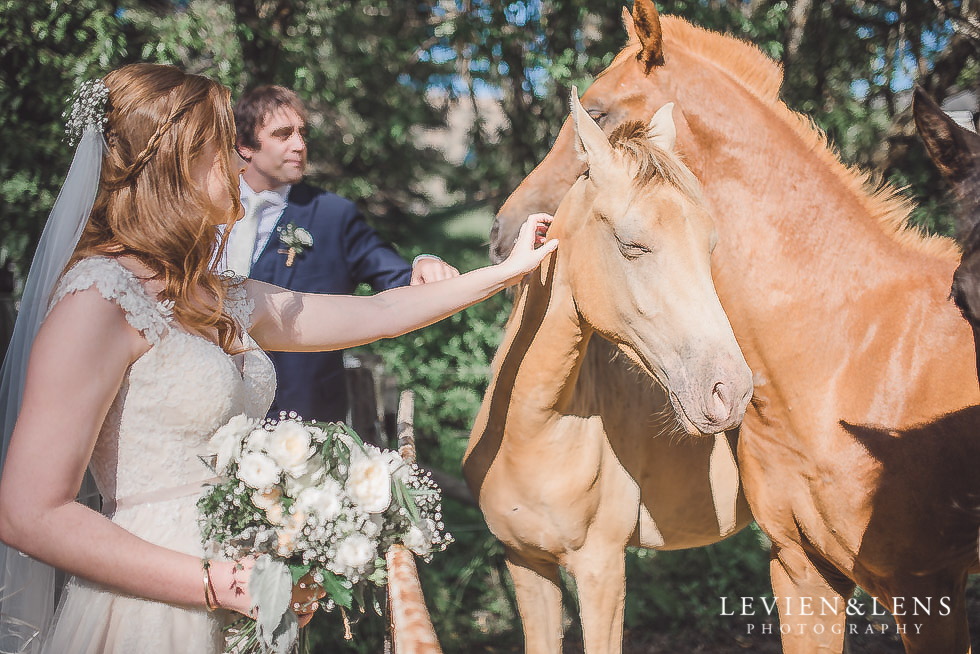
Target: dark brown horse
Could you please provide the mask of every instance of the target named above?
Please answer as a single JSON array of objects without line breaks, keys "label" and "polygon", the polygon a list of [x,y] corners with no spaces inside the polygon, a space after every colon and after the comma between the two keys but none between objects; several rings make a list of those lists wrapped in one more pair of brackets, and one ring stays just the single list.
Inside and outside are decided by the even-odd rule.
[{"label": "dark brown horse", "polygon": [[[951,295],[965,317],[974,329],[975,340],[980,339],[980,227],[980,136],[956,124],[922,89],[916,88],[913,101],[913,112],[919,133],[931,158],[949,182],[959,204],[957,216],[957,237],[963,248],[961,262],[954,274]],[[978,371],[980,371],[980,357],[978,357]]]},{"label": "dark brown horse", "polygon": [[[778,99],[781,70],[755,47],[669,17],[660,20],[651,0],[636,0],[632,16],[625,15],[630,41],[587,91],[581,102],[608,133],[626,120],[647,120],[659,106],[674,101],[678,149],[700,180],[720,237],[711,262],[716,289],[754,376],[756,396],[741,427],[737,451],[743,486],[755,517],[772,542],[770,575],[779,606],[784,651],[798,653],[842,651],[849,600],[858,583],[893,612],[909,653],[964,653],[970,649],[964,592],[968,572],[977,562],[977,499],[980,495],[980,403],[972,331],[946,296],[960,255],[952,242],[904,228],[908,206],[890,190],[871,191],[864,177],[844,167],[809,120],[791,111]],[[507,252],[523,216],[535,211],[552,211],[583,168],[574,155],[570,126],[564,126],[549,154],[500,209],[493,231],[492,254]],[[639,391],[617,389],[613,398],[601,383],[620,362],[588,358],[578,381],[628,414]]]}]

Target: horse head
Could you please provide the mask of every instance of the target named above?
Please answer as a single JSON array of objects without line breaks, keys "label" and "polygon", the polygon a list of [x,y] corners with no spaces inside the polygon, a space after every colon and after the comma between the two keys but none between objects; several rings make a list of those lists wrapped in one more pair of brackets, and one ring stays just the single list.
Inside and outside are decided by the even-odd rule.
[{"label": "horse head", "polygon": [[566,284],[581,318],[666,389],[681,425],[691,434],[713,434],[739,425],[753,389],[751,376],[717,296],[711,279],[710,254],[717,239],[713,221],[702,203],[698,181],[674,153],[675,129],[671,103],[662,107],[647,124],[628,120],[608,138],[582,105],[574,89],[571,97],[574,144],[585,169],[559,205],[551,231],[562,241],[556,265],[556,283]]},{"label": "horse head", "polygon": [[957,228],[958,238],[963,248],[962,260],[954,274],[951,295],[965,317],[975,328],[980,326],[980,136],[956,124],[922,89],[917,87],[913,98],[913,113],[918,131],[930,156],[940,171],[949,182],[958,200]]},{"label": "horse head", "polygon": [[[607,68],[600,74],[582,97],[581,104],[607,135],[622,123],[632,120],[648,121],[656,109],[675,99],[669,91],[669,80],[661,80],[664,69],[663,35],[659,15],[652,0],[636,0],[631,14],[624,8],[622,17],[630,40]],[[576,157],[572,123],[566,121],[549,153],[504,203],[494,220],[490,236],[490,258],[496,262],[502,261],[510,251],[520,226],[528,214],[540,211],[553,213],[562,197],[582,171],[582,164]],[[689,133],[682,113],[676,126],[682,137]]]}]

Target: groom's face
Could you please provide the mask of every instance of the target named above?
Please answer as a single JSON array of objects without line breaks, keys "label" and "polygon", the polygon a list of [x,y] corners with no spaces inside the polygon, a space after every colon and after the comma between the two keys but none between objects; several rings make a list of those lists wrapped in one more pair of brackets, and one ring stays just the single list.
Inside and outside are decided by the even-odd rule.
[{"label": "groom's face", "polygon": [[248,165],[253,177],[258,177],[267,182],[268,188],[276,188],[285,184],[294,184],[301,180],[305,171],[307,153],[305,140],[306,128],[304,121],[293,109],[284,106],[267,116],[256,136],[259,145],[258,149],[240,148],[244,157],[249,161]]}]

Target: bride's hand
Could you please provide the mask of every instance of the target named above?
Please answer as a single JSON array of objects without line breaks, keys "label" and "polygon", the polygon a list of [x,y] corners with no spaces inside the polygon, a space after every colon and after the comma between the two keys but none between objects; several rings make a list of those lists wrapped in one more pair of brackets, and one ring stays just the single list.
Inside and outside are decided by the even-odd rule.
[{"label": "bride's hand", "polygon": [[215,597],[220,607],[238,612],[254,618],[252,610],[252,599],[248,589],[248,582],[252,569],[255,564],[255,557],[251,557],[236,561],[216,561],[211,564],[211,579],[214,587]]},{"label": "bride's hand", "polygon": [[530,215],[522,226],[510,255],[498,265],[509,271],[513,271],[508,277],[505,283],[509,285],[515,284],[527,273],[535,269],[548,254],[558,246],[558,239],[546,240],[546,235],[553,219],[552,215],[545,213],[536,213]]}]

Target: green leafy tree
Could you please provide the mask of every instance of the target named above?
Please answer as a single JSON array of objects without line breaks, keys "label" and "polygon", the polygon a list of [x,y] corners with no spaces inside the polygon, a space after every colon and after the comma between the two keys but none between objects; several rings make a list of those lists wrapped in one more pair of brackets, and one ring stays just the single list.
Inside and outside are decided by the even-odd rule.
[{"label": "green leafy tree", "polygon": [[0,5],[0,133],[3,143],[0,153],[0,261],[10,258],[23,269],[32,256],[49,210],[66,173],[72,152],[64,142],[62,114],[78,80],[98,74],[124,60],[127,54],[127,36],[115,15],[116,8],[113,4],[96,0],[81,0],[71,3],[26,2],[21,0],[4,0]]}]

